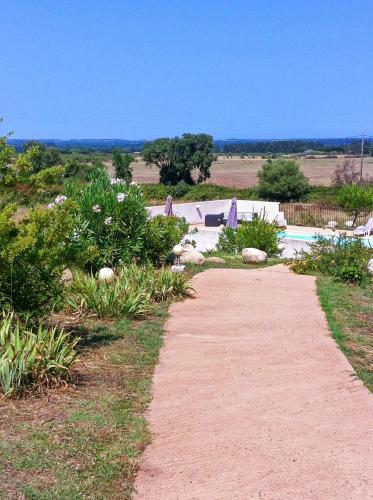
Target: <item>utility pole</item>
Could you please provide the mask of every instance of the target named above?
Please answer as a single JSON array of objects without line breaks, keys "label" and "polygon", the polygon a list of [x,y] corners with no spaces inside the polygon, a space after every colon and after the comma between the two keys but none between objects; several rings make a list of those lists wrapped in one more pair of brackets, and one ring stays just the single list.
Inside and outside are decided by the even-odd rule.
[{"label": "utility pole", "polygon": [[361,148],[360,167],[360,176],[359,183],[361,187],[363,183],[363,170],[364,152],[364,136],[365,136],[364,132],[362,132],[361,137]]}]

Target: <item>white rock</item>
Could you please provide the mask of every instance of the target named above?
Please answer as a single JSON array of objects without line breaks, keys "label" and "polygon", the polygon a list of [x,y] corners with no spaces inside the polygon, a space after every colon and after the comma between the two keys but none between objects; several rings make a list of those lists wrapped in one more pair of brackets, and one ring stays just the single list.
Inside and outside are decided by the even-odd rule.
[{"label": "white rock", "polygon": [[367,266],[368,271],[372,276],[373,274],[373,258],[371,259],[370,259]]},{"label": "white rock", "polygon": [[330,228],[336,228],[338,224],[336,221],[331,220],[331,221],[328,222],[327,227]]},{"label": "white rock", "polygon": [[202,253],[194,249],[192,250],[184,251],[180,258],[180,262],[181,264],[185,264],[189,263],[197,265],[201,265],[205,262],[205,258]]},{"label": "white rock", "polygon": [[172,265],[170,269],[171,271],[172,272],[177,273],[181,273],[185,271],[185,265]]},{"label": "white rock", "polygon": [[103,282],[109,283],[113,281],[115,276],[114,273],[114,271],[110,268],[105,267],[101,269],[100,268],[98,278],[101,283],[105,283]]},{"label": "white rock", "polygon": [[61,278],[62,283],[67,286],[71,284],[73,281],[73,275],[70,269],[67,268],[63,270]]},{"label": "white rock", "polygon": [[224,264],[226,261],[226,260],[220,257],[215,256],[211,256],[206,259],[206,262],[208,262],[220,264]]},{"label": "white rock", "polygon": [[266,262],[267,258],[268,257],[266,252],[253,248],[244,248],[242,251],[243,262],[248,263],[257,263]]}]

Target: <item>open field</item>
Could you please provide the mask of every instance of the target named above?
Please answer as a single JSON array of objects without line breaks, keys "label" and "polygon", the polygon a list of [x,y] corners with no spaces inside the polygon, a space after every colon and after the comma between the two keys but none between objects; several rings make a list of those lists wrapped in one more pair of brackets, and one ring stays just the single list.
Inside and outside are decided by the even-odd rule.
[{"label": "open field", "polygon": [[[225,186],[241,188],[250,187],[257,183],[257,173],[265,162],[261,157],[251,158],[247,158],[219,156],[218,161],[214,162],[211,169],[211,177],[209,182]],[[317,157],[313,159],[300,158],[298,161],[301,169],[313,185],[329,185],[337,163],[342,163],[344,158],[341,156],[336,158]],[[139,182],[144,183],[158,183],[158,169],[155,167],[147,167],[143,161],[139,159],[133,165],[134,179]],[[364,159],[364,175],[373,176],[373,157],[368,157]],[[111,171],[111,162],[104,162]],[[356,167],[359,167],[359,159],[355,158]]]}]

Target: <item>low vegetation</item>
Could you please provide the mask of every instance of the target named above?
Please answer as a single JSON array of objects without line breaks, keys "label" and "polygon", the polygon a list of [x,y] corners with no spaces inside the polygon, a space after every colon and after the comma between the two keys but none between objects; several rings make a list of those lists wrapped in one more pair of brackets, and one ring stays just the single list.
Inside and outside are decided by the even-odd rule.
[{"label": "low vegetation", "polygon": [[319,276],[316,281],[318,294],[329,324],[330,329],[337,343],[352,365],[358,377],[362,379],[366,386],[373,392],[373,342],[372,329],[373,307],[373,288],[368,286],[360,287],[338,282],[331,277],[325,276]]},{"label": "low vegetation", "polygon": [[369,280],[368,263],[373,256],[373,249],[369,248],[358,238],[352,238],[342,235],[333,237],[318,236],[316,242],[309,244],[309,251],[303,251],[299,253],[298,258],[293,261],[290,266],[293,271],[299,274],[304,274],[321,273],[325,275],[332,276],[337,280],[349,283],[359,284],[363,284]]},{"label": "low vegetation", "polygon": [[73,311],[93,314],[99,318],[140,318],[150,313],[154,304],[172,299],[180,299],[189,295],[192,290],[189,284],[189,279],[186,275],[173,273],[167,268],[157,270],[152,267],[141,267],[133,265],[117,269],[117,275],[112,283],[101,283],[97,277],[80,272],[76,274],[66,300]]},{"label": "low vegetation", "polygon": [[279,254],[279,250],[278,246],[280,241],[280,235],[281,229],[275,223],[266,221],[264,217],[257,217],[252,222],[246,223],[244,222],[239,225],[237,229],[233,229],[229,227],[224,228],[220,235],[217,247],[219,251],[231,254],[241,252],[243,248],[255,248],[266,252],[268,256],[275,256]]},{"label": "low vegetation", "polygon": [[0,319],[0,391],[5,397],[22,395],[28,391],[38,391],[59,386],[65,381],[71,379],[71,367],[77,360],[77,354],[76,345],[79,339],[72,337],[67,333],[54,327],[50,328],[42,326],[32,327],[27,322],[22,322],[14,316],[14,312],[3,315]]}]

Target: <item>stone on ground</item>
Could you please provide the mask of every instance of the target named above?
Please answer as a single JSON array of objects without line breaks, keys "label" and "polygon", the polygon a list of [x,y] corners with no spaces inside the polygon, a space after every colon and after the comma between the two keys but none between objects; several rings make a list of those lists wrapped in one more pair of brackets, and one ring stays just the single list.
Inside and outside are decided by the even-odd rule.
[{"label": "stone on ground", "polygon": [[267,258],[267,253],[261,250],[259,250],[255,248],[244,248],[242,251],[242,255],[244,263],[261,263],[266,262]]}]

